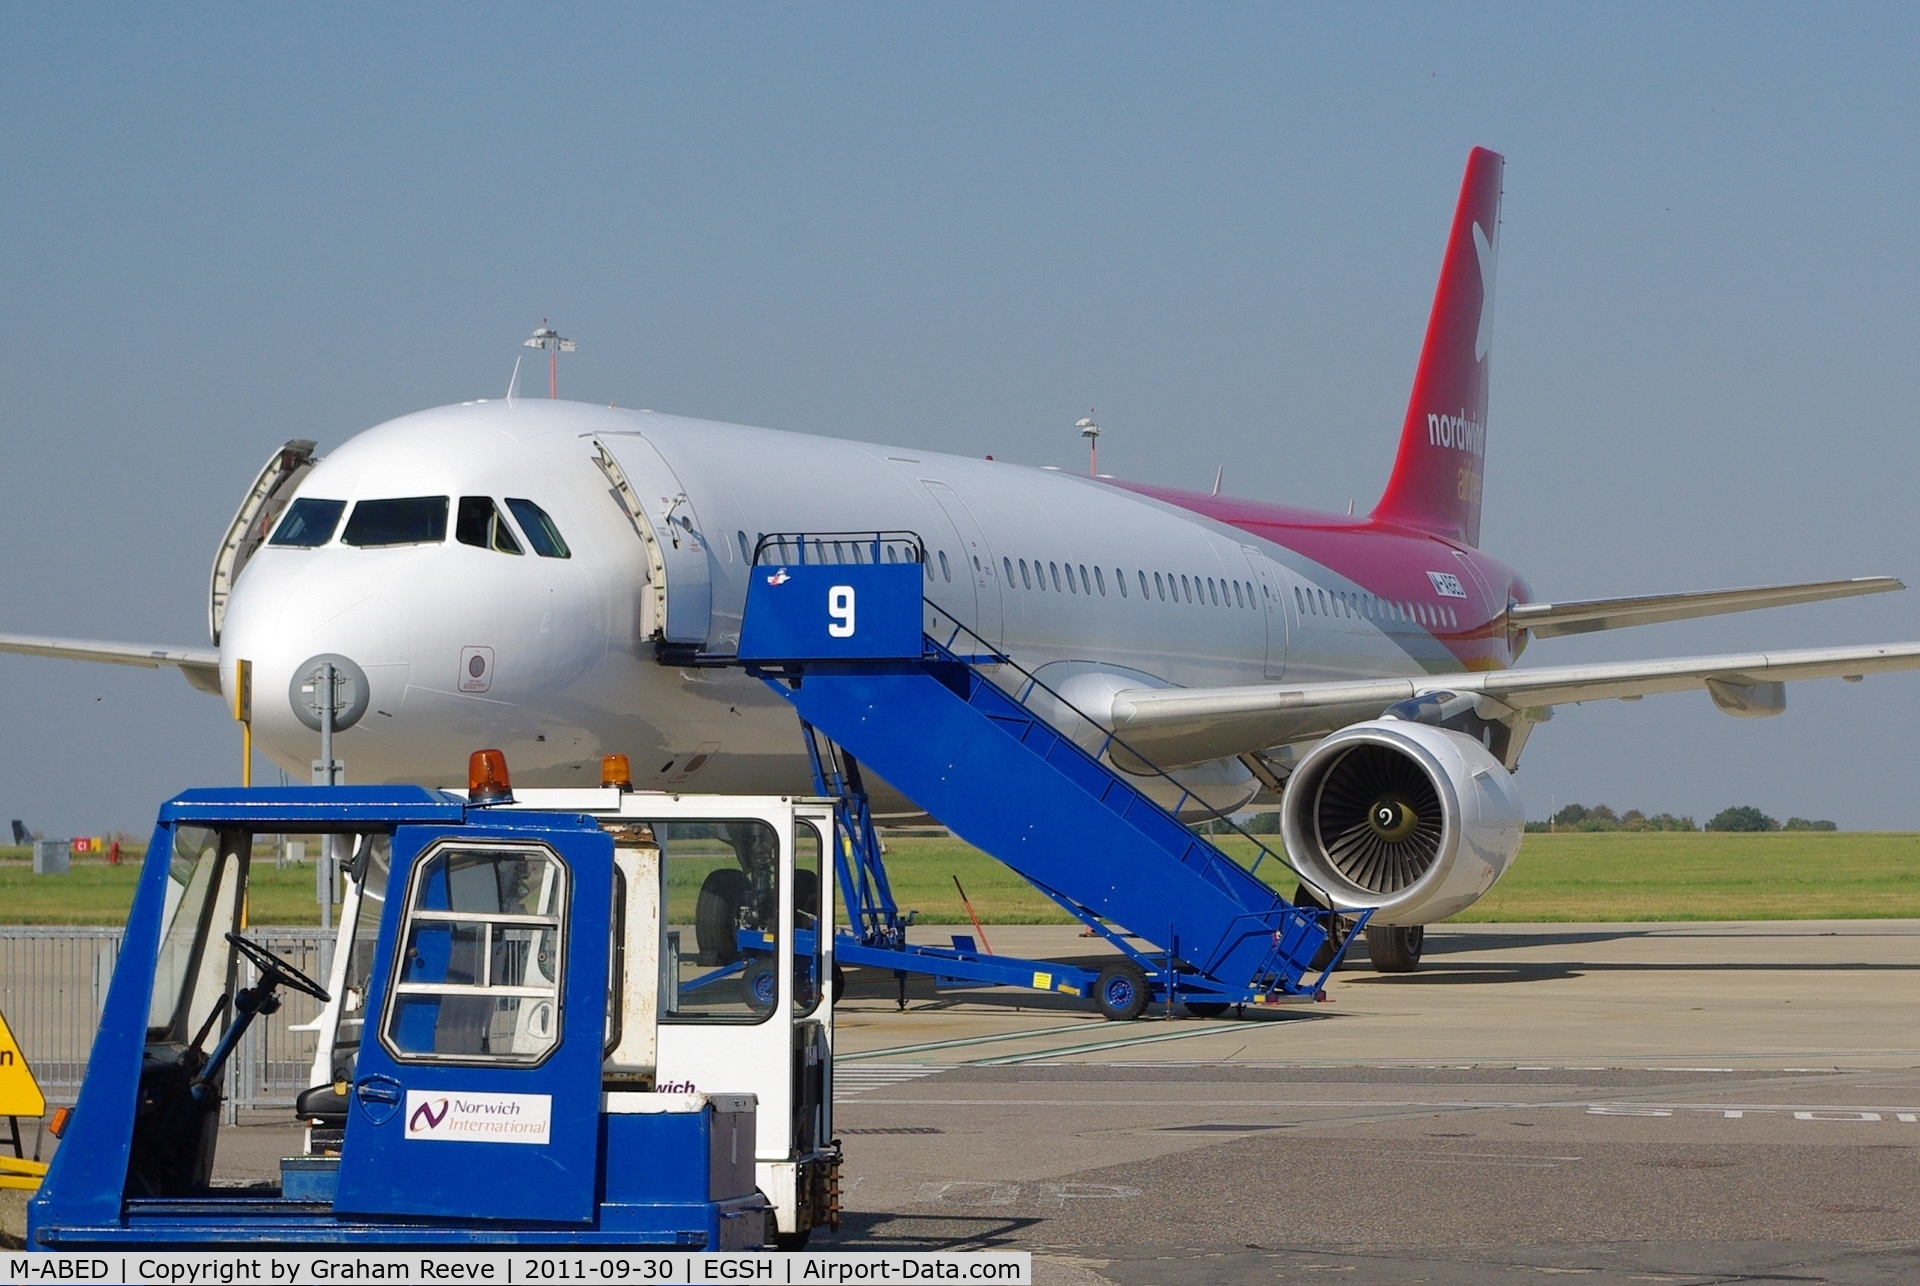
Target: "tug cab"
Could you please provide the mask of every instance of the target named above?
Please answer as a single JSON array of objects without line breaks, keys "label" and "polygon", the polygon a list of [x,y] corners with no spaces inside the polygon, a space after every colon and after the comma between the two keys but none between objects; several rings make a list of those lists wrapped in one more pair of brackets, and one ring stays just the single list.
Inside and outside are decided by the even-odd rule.
[{"label": "tug cab", "polygon": [[[39,1250],[192,1245],[487,1244],[666,1246],[720,1250],[801,1244],[814,1222],[837,1218],[837,1150],[831,1142],[831,1008],[820,981],[830,975],[831,887],[817,878],[834,814],[830,802],[637,795],[618,786],[513,799],[499,752],[482,752],[468,793],[368,787],[188,791],[163,807],[143,869],[81,1093],[45,1182],[29,1207],[29,1244]],[[251,1023],[272,1022],[289,990],[322,1002],[313,1072],[293,1111],[306,1125],[304,1150],[282,1160],[279,1184],[214,1186],[225,1066]],[[311,978],[247,934],[247,887],[256,835],[323,834],[344,868],[342,915],[328,976]]]}]

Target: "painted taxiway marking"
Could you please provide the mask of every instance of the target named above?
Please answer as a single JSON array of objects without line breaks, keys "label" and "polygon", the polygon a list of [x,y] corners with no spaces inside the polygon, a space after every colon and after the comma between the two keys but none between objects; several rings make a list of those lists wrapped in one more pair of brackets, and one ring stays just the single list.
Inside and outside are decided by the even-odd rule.
[{"label": "painted taxiway marking", "polygon": [[973,1066],[1003,1066],[1037,1062],[1047,1059],[1196,1037],[1245,1029],[1242,1023],[1220,1023],[1169,1032],[1161,1032],[1019,1054],[967,1061]]},{"label": "painted taxiway marking", "polygon": [[980,1206],[1009,1206],[1020,1202],[1024,1193],[1027,1202],[1044,1208],[1065,1209],[1071,1201],[1133,1200],[1141,1195],[1140,1189],[1119,1185],[1075,1182],[1009,1183],[994,1181],[957,1180],[923,1182],[912,1200],[916,1204],[936,1204],[975,1207]]},{"label": "painted taxiway marking", "polygon": [[[1740,1120],[1755,1116],[1790,1114],[1795,1120],[1816,1122],[1920,1124],[1920,1108],[1862,1107],[1826,1104],[1689,1104],[1575,1101],[1469,1100],[1171,1098],[862,1098],[862,1103],[878,1105],[1072,1108],[1152,1107],[1165,1111],[1199,1108],[1322,1110],[1453,1111],[1524,1111],[1579,1110],[1594,1116],[1649,1118],[1670,1118],[1680,1114],[1719,1114],[1723,1119]],[[911,1075],[896,1075],[888,1079],[877,1079],[850,1092],[864,1094],[866,1090],[917,1078]],[[923,1076],[946,1068],[888,1069],[894,1071],[919,1071]]]},{"label": "painted taxiway marking", "polygon": [[839,1101],[862,1095],[874,1089],[906,1083],[951,1069],[947,1066],[931,1065],[880,1065],[876,1064],[835,1070],[833,1081],[835,1101]]},{"label": "painted taxiway marking", "polygon": [[1865,1105],[1750,1103],[1651,1103],[1630,1101],[1596,1101],[1585,1106],[1588,1113],[1598,1115],[1672,1115],[1676,1113],[1719,1113],[1731,1119],[1739,1119],[1747,1115],[1791,1113],[1796,1119],[1879,1120],[1888,1115],[1903,1123],[1920,1123],[1920,1108]]},{"label": "painted taxiway marking", "polygon": [[994,1043],[1057,1035],[1101,1027],[1103,1022],[1085,1021],[1072,1025],[953,1039],[850,1053],[835,1053],[835,1063],[870,1060]]}]

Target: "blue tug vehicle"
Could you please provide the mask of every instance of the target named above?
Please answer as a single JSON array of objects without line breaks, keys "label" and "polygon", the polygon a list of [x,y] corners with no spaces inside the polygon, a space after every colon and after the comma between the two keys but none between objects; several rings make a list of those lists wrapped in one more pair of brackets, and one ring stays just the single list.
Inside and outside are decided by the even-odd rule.
[{"label": "blue tug vehicle", "polygon": [[[837,1147],[831,1142],[831,1012],[819,984],[832,968],[818,870],[832,805],[781,798],[646,795],[609,787],[565,792],[568,809],[515,808],[499,751],[477,753],[469,797],[418,787],[190,790],[164,805],[144,865],[79,1098],[29,1216],[29,1246],[46,1250],[217,1246],[649,1246],[727,1250],[802,1244],[815,1221],[837,1221]],[[293,991],[322,1003],[314,1079],[293,1110],[307,1124],[305,1152],[283,1159],[279,1185],[214,1186],[225,1068],[248,1027],[273,1015]],[[314,979],[247,934],[247,883],[257,836],[321,835],[345,856],[342,916],[330,978]],[[722,869],[738,892],[726,947],[695,944],[693,889]],[[795,933],[795,829],[810,860]]]}]

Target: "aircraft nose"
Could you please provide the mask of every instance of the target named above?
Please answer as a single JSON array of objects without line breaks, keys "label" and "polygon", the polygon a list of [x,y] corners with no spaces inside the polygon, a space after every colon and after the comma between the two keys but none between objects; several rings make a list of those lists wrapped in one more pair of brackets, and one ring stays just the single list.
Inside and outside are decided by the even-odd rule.
[{"label": "aircraft nose", "polygon": [[370,738],[366,729],[389,722],[401,707],[410,672],[406,644],[393,594],[348,559],[328,558],[323,551],[271,551],[249,563],[230,601],[221,640],[224,673],[231,673],[237,659],[251,662],[254,688],[253,723],[256,747],[297,780],[304,780],[319,743],[325,666],[333,665],[334,732],[357,730],[336,750],[355,779],[373,780],[394,770],[378,756],[380,737]]}]

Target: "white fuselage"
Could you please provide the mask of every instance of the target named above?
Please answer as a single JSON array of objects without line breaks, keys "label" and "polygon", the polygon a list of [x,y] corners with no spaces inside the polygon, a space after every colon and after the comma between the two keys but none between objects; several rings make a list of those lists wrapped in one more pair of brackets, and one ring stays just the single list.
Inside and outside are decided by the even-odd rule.
[{"label": "white fuselage", "polygon": [[[1294,589],[1347,584],[1302,555],[1195,514],[1085,477],[1030,467],[568,402],[523,400],[450,406],[399,418],[355,436],[311,470],[296,494],[347,502],[413,496],[528,498],[549,513],[571,550],[569,558],[509,554],[447,538],[437,543],[353,548],[334,538],[314,548],[263,545],[242,569],[220,639],[223,675],[242,657],[253,664],[255,744],[299,782],[319,755],[319,735],[295,717],[291,688],[305,661],[326,653],[349,657],[367,676],[367,713],[334,742],[349,782],[461,783],[470,751],[489,746],[505,750],[517,781],[533,786],[597,785],[601,755],[628,754],[636,787],[774,793],[811,789],[793,712],[759,681],[736,669],[695,669],[660,663],[653,635],[710,652],[731,653],[739,635],[750,553],[762,533],[917,531],[928,546],[928,597],[1095,715],[1112,690],[1417,673],[1454,666],[1430,634],[1298,612]],[[1221,804],[1252,798],[1257,784],[1235,760],[1187,774]],[[602,445],[621,467],[650,527],[641,532],[594,458]],[[666,621],[656,620],[656,566],[664,566]],[[482,648],[487,664],[477,680],[464,666]]]}]

